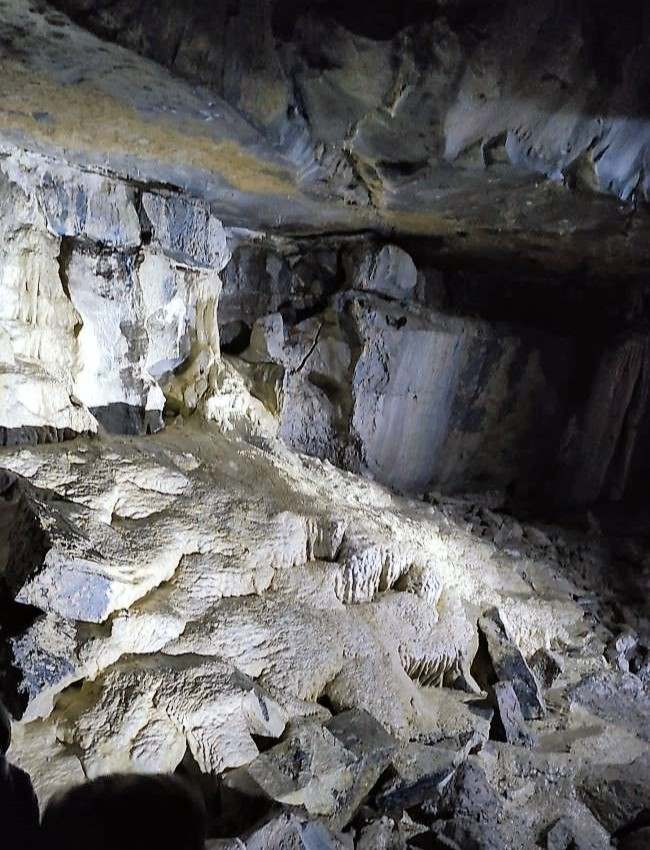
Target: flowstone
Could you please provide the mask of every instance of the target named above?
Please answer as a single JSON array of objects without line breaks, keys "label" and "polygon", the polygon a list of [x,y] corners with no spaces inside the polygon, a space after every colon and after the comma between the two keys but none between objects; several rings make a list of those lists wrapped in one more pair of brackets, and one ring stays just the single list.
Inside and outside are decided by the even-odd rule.
[{"label": "flowstone", "polygon": [[[435,686],[452,683],[477,650],[476,608],[500,603],[528,637],[522,648],[529,653],[551,641],[567,639],[582,615],[569,605],[526,603],[525,585],[509,564],[494,557],[494,550],[447,521],[427,503],[398,499],[385,490],[318,461],[292,455],[278,443],[268,452],[204,425],[171,427],[155,438],[128,438],[72,443],[63,451],[46,446],[5,453],[2,461],[15,477],[16,505],[29,511],[30,521],[47,530],[47,545],[38,549],[33,533],[21,539],[40,555],[20,559],[21,571],[10,567],[22,549],[11,553],[3,572],[19,607],[23,599],[49,610],[11,637],[17,703],[22,703],[31,741],[57,727],[63,754],[69,745],[92,773],[127,768],[130,757],[150,769],[174,769],[188,745],[206,771],[252,760],[257,751],[250,735],[212,722],[226,678],[214,678],[215,712],[191,703],[192,682],[206,664],[229,665],[255,680],[286,720],[328,716],[319,699],[331,707],[364,709],[394,735],[438,741],[446,737],[473,738],[480,718],[470,705],[481,696]],[[57,592],[77,571],[79,540],[98,571],[108,590],[100,609],[96,597]],[[361,599],[341,592],[346,576],[362,576],[376,559],[376,575]],[[176,709],[151,702],[151,694],[173,683],[181,702]],[[89,731],[107,727],[108,715],[120,706],[110,725],[123,744]],[[267,721],[251,733],[273,737],[283,730]],[[56,580],[49,581],[50,553],[57,533]],[[160,761],[157,744],[171,733],[169,717],[176,717],[173,735]],[[41,778],[46,796],[53,791],[44,767]],[[121,731],[127,719],[141,718],[131,732]],[[120,694],[119,703],[106,702],[110,693]],[[240,704],[251,684],[234,697]],[[373,552],[355,561],[350,553]]]}]

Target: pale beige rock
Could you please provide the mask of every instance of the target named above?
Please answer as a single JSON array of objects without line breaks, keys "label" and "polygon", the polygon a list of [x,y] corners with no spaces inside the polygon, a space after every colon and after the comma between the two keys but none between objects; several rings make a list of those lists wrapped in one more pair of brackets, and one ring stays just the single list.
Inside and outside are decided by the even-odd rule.
[{"label": "pale beige rock", "polygon": [[[454,682],[475,653],[477,613],[494,603],[506,612],[513,631],[524,633],[526,652],[565,638],[580,624],[582,613],[570,600],[535,600],[509,561],[426,503],[399,499],[382,488],[320,461],[291,454],[258,420],[267,450],[240,440],[238,426],[226,436],[210,424],[173,426],[154,438],[113,439],[3,452],[3,465],[67,501],[66,515],[94,540],[97,550],[110,552],[102,568],[111,591],[103,626],[78,628],[78,612],[64,611],[53,584],[50,601],[73,625],[63,673],[42,682],[25,719],[46,714],[55,699],[54,714],[28,724],[31,739],[50,734],[51,725],[91,772],[175,767],[189,745],[196,760],[208,770],[249,762],[257,752],[250,735],[278,735],[282,719],[328,718],[324,705],[363,709],[401,739],[481,744],[488,737],[489,719],[476,715],[469,694],[443,687]],[[233,688],[224,670],[235,670],[256,680],[272,710],[261,710],[251,686]],[[241,385],[230,385],[243,410],[250,404]],[[49,644],[45,626],[41,643],[33,632],[26,647]],[[359,592],[341,593],[346,581]],[[81,691],[69,686],[71,681],[84,681]]]},{"label": "pale beige rock", "polygon": [[76,747],[88,775],[93,776],[122,771],[164,772],[173,771],[189,748],[199,767],[206,773],[218,773],[228,767],[235,767],[250,761],[258,752],[250,734],[278,737],[284,729],[287,715],[248,678],[219,660],[157,655],[124,660],[109,668],[93,682],[86,682],[80,691],[71,693],[60,700],[55,716],[65,741]]}]

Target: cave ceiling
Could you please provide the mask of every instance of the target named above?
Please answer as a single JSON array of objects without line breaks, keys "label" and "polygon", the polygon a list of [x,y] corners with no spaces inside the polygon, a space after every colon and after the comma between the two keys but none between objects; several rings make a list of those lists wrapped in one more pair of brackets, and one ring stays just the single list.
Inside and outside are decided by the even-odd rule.
[{"label": "cave ceiling", "polygon": [[613,277],[642,276],[650,253],[650,127],[647,97],[650,69],[646,5],[575,2],[465,2],[341,3],[259,0],[249,3],[164,0],[155,7],[132,0],[57,0],[55,4],[10,0],[3,4],[0,143],[6,150],[16,143],[137,182],[158,182],[204,198],[225,223],[289,234],[327,235],[371,232],[437,256],[438,262],[494,263],[532,275],[550,272]]}]

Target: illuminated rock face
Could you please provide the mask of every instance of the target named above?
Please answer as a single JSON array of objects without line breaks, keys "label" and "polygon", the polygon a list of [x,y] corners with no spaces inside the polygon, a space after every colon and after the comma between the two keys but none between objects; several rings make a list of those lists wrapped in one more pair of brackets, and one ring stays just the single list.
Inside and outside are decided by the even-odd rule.
[{"label": "illuminated rock face", "polygon": [[[218,2],[208,12],[190,4],[181,12],[169,3],[158,21],[120,1],[107,5],[59,3],[73,17],[82,12],[84,27],[52,9],[14,0],[3,8],[6,101],[21,90],[21,110],[7,108],[0,123],[4,219],[0,381],[8,400],[0,412],[2,443],[58,441],[102,428],[115,433],[150,433],[163,427],[163,411],[187,414],[210,403],[216,416],[220,330],[228,353],[242,356],[238,368],[275,419],[286,444],[406,491],[502,488],[521,495],[560,492],[564,501],[587,504],[641,490],[649,462],[640,445],[648,432],[648,352],[643,285],[621,297],[615,284],[594,286],[604,274],[635,276],[647,267],[645,124],[607,116],[624,102],[633,113],[642,75],[634,73],[646,42],[628,21],[608,45],[601,10],[593,26],[577,11],[503,3],[489,13],[460,1],[432,11],[411,3],[398,13],[382,7],[373,18],[332,7],[262,2],[232,14]],[[594,59],[602,42],[623,64],[619,84],[601,81],[603,57]],[[132,49],[133,19],[140,19],[138,48],[156,62],[92,35],[93,28]],[[481,273],[494,261],[489,295],[462,297],[481,288]],[[570,275],[540,294],[540,277],[551,271]],[[218,22],[219,46],[205,52],[203,34]],[[251,38],[257,45],[256,60],[238,55]],[[508,33],[517,31],[517,50],[504,52]],[[542,52],[533,70],[526,45]]]},{"label": "illuminated rock face", "polygon": [[46,441],[69,433],[95,432],[98,422],[110,431],[127,434],[160,429],[165,399],[161,387],[175,371],[192,366],[192,353],[199,345],[208,371],[219,352],[216,307],[221,285],[218,274],[229,259],[223,227],[204,204],[195,201],[144,193],[125,183],[87,173],[34,156],[16,154],[4,160],[2,178],[5,212],[3,284],[3,381],[9,401],[2,409],[1,424],[8,432],[7,441]]},{"label": "illuminated rock face", "polygon": [[[607,847],[597,789],[585,802],[574,793],[583,777],[617,764],[641,773],[648,752],[643,637],[626,639],[628,673],[611,669],[600,633],[584,629],[585,564],[605,610],[617,601],[602,588],[612,562],[608,547],[575,532],[520,523],[486,500],[412,501],[321,461],[291,453],[265,427],[273,421],[248,415],[258,447],[209,423],[174,424],[154,436],[79,439],[63,445],[3,450],[3,522],[2,568],[11,633],[5,643],[7,670],[3,693],[18,718],[10,757],[31,772],[42,802],[66,785],[113,771],[172,771],[188,758],[207,776],[230,770],[228,788],[252,801],[278,800],[290,810],[303,805],[335,830],[345,828],[368,793],[386,816],[441,798],[452,777],[461,795],[438,810],[437,830],[471,829],[479,812],[507,811],[508,817],[487,825],[511,847],[529,847],[530,837],[564,817]],[[559,651],[559,673],[543,683],[532,675],[541,650],[550,645]],[[256,409],[243,386],[221,381],[241,411]],[[496,695],[507,744],[490,721],[492,710],[482,691]],[[549,796],[549,782],[562,770],[562,793]],[[509,792],[527,782],[526,804]],[[566,708],[555,708],[559,693],[566,695]],[[645,635],[641,606],[635,626]],[[505,721],[503,693],[510,701]]]},{"label": "illuminated rock face", "polygon": [[[302,288],[301,272],[291,271],[286,246],[237,249],[225,275],[225,333],[237,327],[238,362],[253,391],[278,417],[280,437],[291,447],[357,471],[404,492],[506,489],[514,495],[586,505],[602,499],[620,500],[638,486],[647,464],[643,448],[648,428],[648,336],[638,325],[644,319],[625,317],[625,302],[610,306],[611,327],[588,301],[572,305],[566,295],[529,289],[504,279],[495,284],[471,273],[461,278],[414,262],[410,255],[394,245],[361,244],[340,246],[336,265],[327,251],[301,258],[316,284],[311,299]],[[596,346],[582,309],[602,328],[602,341]],[[262,268],[269,287],[260,293],[257,275],[244,272]]]},{"label": "illuminated rock face", "polygon": [[[476,728],[462,691],[435,690],[467,676],[479,642],[473,612],[490,604],[501,605],[512,636],[526,654],[556,640],[567,640],[579,623],[581,613],[569,597],[548,603],[517,598],[526,585],[493,545],[464,532],[458,519],[426,504],[399,500],[383,489],[317,461],[295,456],[279,446],[269,453],[225,437],[206,424],[202,430],[171,428],[155,439],[108,440],[5,452],[3,463],[15,476],[6,496],[14,517],[4,573],[12,598],[43,611],[9,645],[17,680],[13,708],[23,714],[26,734],[47,736],[53,723],[59,739],[81,749],[83,766],[94,774],[127,768],[130,761],[149,770],[171,770],[182,760],[186,740],[207,771],[244,764],[256,754],[249,734],[278,737],[288,718],[327,716],[318,699],[326,695],[330,705],[365,709],[397,737],[460,735]],[[223,701],[230,680],[224,721],[197,695],[198,682]],[[267,711],[246,697],[252,686],[233,679],[234,670],[254,680],[270,706]],[[169,719],[175,727],[173,746],[161,747],[155,741],[167,739]],[[541,562],[527,559],[529,571],[546,570]],[[160,703],[162,686],[169,688],[169,706]],[[39,767],[44,787],[49,788],[48,771]],[[381,687],[371,684],[381,668]],[[89,680],[79,692],[73,683]]]},{"label": "illuminated rock face", "polygon": [[351,848],[584,846],[606,850],[646,830],[650,632],[647,615],[647,517],[635,513],[650,471],[650,351],[646,273],[649,256],[645,10],[608,31],[605,3],[588,15],[580,4],[440,2],[311,3],[259,0],[246,4],[162,1],[156,14],[131,0],[6,1],[0,8],[0,518],[0,695],[16,717],[11,758],[32,773],[41,802],[72,782],[113,772],[186,772],[216,797],[234,835],[248,833],[261,810],[268,819],[245,837],[247,848]]},{"label": "illuminated rock face", "polygon": [[[647,112],[649,14],[643,3],[631,2],[623,12],[606,3],[558,5],[550,0],[500,0],[492,4],[455,0],[436,4],[411,0],[401,4],[360,0],[353,4],[307,0],[257,0],[235,6],[223,0],[209,4],[194,0],[180,6],[167,0],[156,17],[130,1],[57,0],[56,5],[85,28],[151,59],[191,86],[192,100],[177,89],[173,109],[185,118],[199,91],[209,90],[211,97],[196,110],[205,131],[233,132],[223,124],[231,109],[244,117],[257,136],[236,130],[245,147],[269,161],[280,152],[294,193],[275,190],[274,210],[259,202],[238,219],[245,227],[271,215],[277,227],[301,226],[311,232],[372,229],[383,234],[436,236],[441,253],[526,263],[529,271],[559,269],[624,274],[647,266],[647,219],[642,210],[650,192],[650,125]],[[233,215],[239,188],[232,176],[233,191],[227,194],[211,180],[202,184]],[[128,95],[151,116],[158,116],[159,101],[142,91]],[[71,41],[76,35],[63,15],[60,23]],[[182,186],[189,175],[177,171]]]}]

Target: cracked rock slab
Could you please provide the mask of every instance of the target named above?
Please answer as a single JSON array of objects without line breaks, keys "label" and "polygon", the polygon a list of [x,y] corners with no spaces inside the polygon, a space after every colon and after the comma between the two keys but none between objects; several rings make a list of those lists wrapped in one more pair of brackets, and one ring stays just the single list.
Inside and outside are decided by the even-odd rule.
[{"label": "cracked rock slab", "polygon": [[228,665],[213,659],[156,655],[124,659],[107,669],[94,681],[86,681],[79,691],[72,691],[59,698],[56,715],[64,741],[76,747],[88,776],[97,776],[113,772],[173,772],[189,749],[200,769],[208,775],[247,763],[257,755],[258,750],[251,736],[278,737],[284,729],[286,716],[282,709],[249,679]]},{"label": "cracked rock slab", "polygon": [[68,619],[100,624],[115,610],[127,607],[153,587],[172,576],[180,555],[170,557],[170,553],[152,553],[139,572],[132,556],[135,540],[127,533],[121,533],[99,519],[91,509],[34,487],[27,482],[20,480],[15,485],[20,493],[17,502],[17,517],[11,533],[10,556],[6,571],[6,579],[16,601]]},{"label": "cracked rock slab", "polygon": [[506,627],[498,610],[493,608],[485,612],[479,620],[479,629],[485,640],[489,656],[497,678],[501,681],[510,681],[519,702],[523,717],[527,720],[543,717],[546,712],[544,700],[538,683],[519,648],[509,636]]}]

